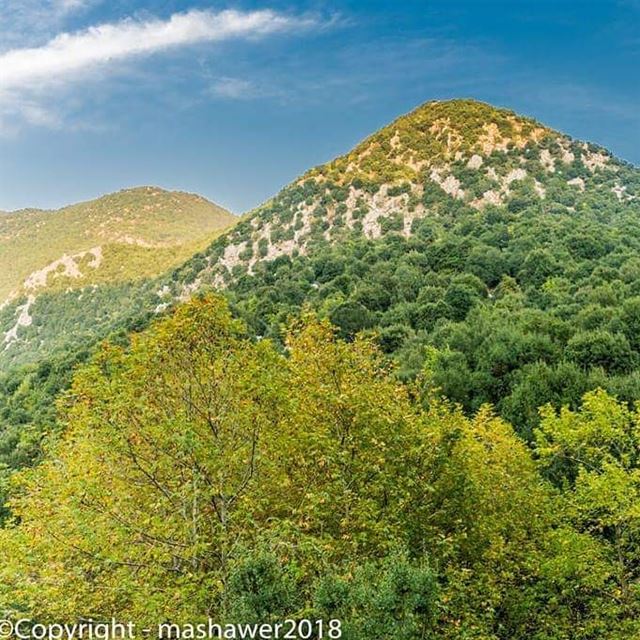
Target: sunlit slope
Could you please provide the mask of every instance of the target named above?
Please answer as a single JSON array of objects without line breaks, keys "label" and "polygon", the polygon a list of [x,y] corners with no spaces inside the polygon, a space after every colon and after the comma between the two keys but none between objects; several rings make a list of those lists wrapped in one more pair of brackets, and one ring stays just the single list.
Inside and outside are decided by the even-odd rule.
[{"label": "sunlit slope", "polygon": [[261,264],[313,253],[319,245],[339,243],[359,235],[374,240],[393,233],[411,239],[422,220],[448,215],[459,218],[502,206],[514,212],[538,205],[548,210],[579,215],[581,210],[615,210],[637,205],[640,192],[640,171],[616,158],[602,147],[572,139],[529,118],[473,100],[455,100],[443,102],[429,102],[381,129],[343,156],[307,172],[259,208],[246,215],[240,223],[208,249],[206,264],[199,260],[186,269],[187,278],[227,287],[245,274],[253,274]]},{"label": "sunlit slope", "polygon": [[37,295],[45,291],[80,287],[89,284],[114,283],[156,275],[179,263],[207,244],[222,230],[233,224],[235,219],[229,212],[199,196],[183,193],[166,191],[153,187],[144,187],[124,191],[55,211],[28,210],[0,215],[0,303],[8,298],[25,294]]}]

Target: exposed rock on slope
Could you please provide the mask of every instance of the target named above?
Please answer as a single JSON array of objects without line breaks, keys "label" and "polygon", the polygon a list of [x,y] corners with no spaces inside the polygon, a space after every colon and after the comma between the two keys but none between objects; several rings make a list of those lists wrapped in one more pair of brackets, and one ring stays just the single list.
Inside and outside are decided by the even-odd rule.
[{"label": "exposed rock on slope", "polygon": [[402,117],[364,141],[348,154],[309,172],[279,193],[276,197],[245,217],[243,221],[210,248],[205,260],[198,258],[186,270],[189,285],[209,282],[220,287],[247,273],[252,273],[258,263],[282,257],[308,254],[316,243],[339,241],[353,231],[374,239],[390,232],[410,236],[416,219],[462,209],[479,211],[491,206],[523,207],[534,201],[544,202],[545,206],[573,210],[594,198],[626,202],[636,199],[640,193],[636,170],[615,159],[605,150],[590,144],[579,142],[527,118],[471,100],[454,100],[446,102],[431,102]]},{"label": "exposed rock on slope", "polygon": [[119,281],[158,274],[185,259],[212,240],[217,233],[233,224],[235,219],[230,213],[199,196],[183,193],[169,192],[153,187],[145,187],[124,191],[52,212],[29,210],[3,215],[0,219],[0,303],[23,294],[48,289],[75,287],[95,283]]}]

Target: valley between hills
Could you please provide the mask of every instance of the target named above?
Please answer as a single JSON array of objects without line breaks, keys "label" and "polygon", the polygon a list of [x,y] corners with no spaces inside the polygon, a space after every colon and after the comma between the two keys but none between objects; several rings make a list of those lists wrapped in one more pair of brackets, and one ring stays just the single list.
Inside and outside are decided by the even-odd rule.
[{"label": "valley between hills", "polygon": [[579,141],[527,117],[470,99],[427,103],[388,125],[339,158],[305,173],[259,207],[238,217],[199,196],[142,186],[52,212],[31,210],[0,214],[0,576],[0,610],[51,620],[120,616],[142,621],[193,620],[219,610],[230,622],[310,616],[345,620],[345,638],[620,639],[640,636],[640,410],[640,170],[595,144]]}]

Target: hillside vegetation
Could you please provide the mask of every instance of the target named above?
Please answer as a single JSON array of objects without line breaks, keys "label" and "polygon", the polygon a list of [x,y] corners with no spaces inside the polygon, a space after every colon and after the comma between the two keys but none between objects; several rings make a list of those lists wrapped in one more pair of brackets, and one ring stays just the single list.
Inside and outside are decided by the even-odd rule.
[{"label": "hillside vegetation", "polygon": [[195,624],[212,616],[221,623],[273,623],[287,619],[337,620],[345,640],[485,639],[629,639],[639,634],[637,477],[640,443],[634,425],[640,417],[602,392],[586,394],[581,411],[544,409],[533,454],[488,407],[470,419],[446,402],[433,399],[423,408],[415,388],[398,383],[375,344],[363,337],[349,343],[336,338],[331,326],[308,315],[288,329],[286,357],[268,340],[254,342],[218,297],[191,302],[135,340],[129,349],[106,345],[77,375],[70,393],[59,405],[66,432],[39,467],[14,477],[13,520],[0,534],[0,610],[42,621],[119,618],[150,626],[159,620]]},{"label": "hillside vegetation", "polygon": [[278,337],[289,316],[308,304],[339,327],[345,338],[367,329],[378,333],[382,348],[397,362],[399,377],[410,381],[428,364],[431,371],[430,384],[471,412],[489,401],[529,439],[538,420],[538,407],[548,402],[577,406],[584,392],[600,385],[631,403],[640,398],[640,336],[636,322],[640,305],[640,171],[593,145],[575,141],[530,120],[471,100],[429,103],[372,136],[347,155],[314,170],[284,190],[177,272],[174,289],[177,296],[185,285],[225,287],[236,310],[256,334]]},{"label": "hillside vegetation", "polygon": [[[13,332],[10,347],[0,354],[0,459],[5,528],[0,536],[0,608],[53,621],[116,614],[141,621],[198,620],[214,612],[223,621],[244,622],[306,617],[342,618],[346,640],[442,638],[496,640],[623,640],[640,636],[640,531],[638,486],[640,373],[640,171],[593,144],[579,142],[527,118],[472,100],[428,103],[367,139],[347,155],[311,170],[177,267],[161,275],[73,288],[52,287],[32,300],[25,292],[0,310],[0,327]],[[118,251],[152,249],[124,242]]]},{"label": "hillside vegetation", "polygon": [[[16,339],[0,355],[4,443],[0,448],[11,460],[21,434],[42,431],[33,416],[51,413],[51,390],[60,389],[61,363],[83,360],[96,342],[108,335],[123,336],[201,290],[222,289],[254,335],[273,337],[279,343],[288,318],[307,304],[337,325],[346,339],[363,330],[377,332],[383,350],[396,362],[400,379],[413,380],[428,364],[431,372],[430,385],[472,413],[488,401],[528,439],[539,420],[538,407],[547,403],[577,407],[583,394],[599,385],[631,403],[640,397],[640,341],[636,319],[640,296],[637,284],[640,266],[640,171],[616,159],[601,148],[574,140],[529,119],[471,100],[428,103],[367,139],[351,153],[307,173],[170,274],[118,284],[46,292],[31,302],[26,296],[0,310],[0,325]],[[149,248],[120,244],[117,252],[134,251],[139,257]]]},{"label": "hillside vegetation", "polygon": [[125,281],[159,274],[184,260],[211,241],[215,235],[235,222],[233,216],[223,209],[198,196],[161,190],[157,188],[144,187],[124,191],[55,211],[26,210],[0,216],[0,303],[23,294],[37,294],[44,290],[74,288],[90,284]]},{"label": "hillside vegetation", "polygon": [[124,191],[55,211],[24,210],[0,215],[0,472],[33,462],[40,454],[40,440],[55,424],[54,397],[68,386],[74,366],[86,359],[99,339],[145,326],[158,305],[153,280],[207,245],[237,219],[229,213],[199,196],[147,187]]}]

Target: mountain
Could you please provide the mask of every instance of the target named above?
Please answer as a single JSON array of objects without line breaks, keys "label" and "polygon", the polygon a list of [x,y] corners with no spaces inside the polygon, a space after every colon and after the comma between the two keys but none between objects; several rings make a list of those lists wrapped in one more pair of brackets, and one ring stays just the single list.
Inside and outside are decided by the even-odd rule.
[{"label": "mountain", "polygon": [[602,148],[578,141],[513,112],[470,100],[455,100],[444,102],[430,102],[394,122],[364,141],[349,153],[309,172],[286,188],[273,199],[245,217],[243,221],[211,247],[207,254],[207,265],[197,277],[221,287],[240,274],[254,271],[257,264],[283,256],[308,254],[318,242],[336,243],[353,231],[373,240],[391,232],[411,237],[415,223],[444,211],[484,211],[487,207],[506,205],[513,209],[537,202],[571,211],[594,199],[617,207],[636,200],[640,194],[638,171],[618,160]]},{"label": "mountain", "polygon": [[[127,306],[126,291],[134,292],[146,282],[179,264],[207,245],[225,229],[237,221],[231,213],[197,195],[167,191],[154,187],[142,187],[123,191],[55,211],[25,210],[4,215],[0,219],[0,364],[33,361],[54,350],[59,342],[61,348],[86,342],[88,335],[81,327],[88,328],[90,336],[100,336],[104,324],[111,326],[111,318],[126,310],[135,315],[140,311],[134,296]],[[49,342],[43,332],[52,336]]]},{"label": "mountain", "polygon": [[[28,424],[38,433],[53,420],[52,397],[67,386],[73,365],[89,356],[97,341],[107,338],[126,345],[128,332],[140,330],[179,303],[210,289],[223,290],[235,314],[244,320],[252,334],[282,341],[283,329],[306,305],[330,320],[348,340],[358,332],[374,330],[399,379],[416,380],[460,404],[469,414],[489,402],[528,439],[539,419],[538,407],[545,404],[578,406],[584,392],[601,386],[629,403],[640,399],[640,212],[640,171],[599,146],[579,141],[515,113],[468,99],[427,103],[369,137],[348,154],[307,172],[214,240],[165,273],[128,261],[120,272],[125,252],[159,258],[168,239],[151,227],[145,234],[114,216],[103,228],[93,224],[93,236],[74,248],[60,246],[38,264],[25,267],[10,285],[17,296],[0,308],[0,410],[0,463],[5,449],[12,458]],[[201,212],[206,203],[194,196],[154,195],[145,190],[113,196],[152,201],[185,197]],[[64,262],[47,272],[46,287],[40,288],[42,270],[64,256],[87,252],[73,261],[81,277],[70,277]],[[38,221],[57,214],[29,213],[14,217]],[[101,246],[100,267],[92,248]],[[113,211],[108,199],[97,208]],[[192,237],[182,245],[187,254]],[[179,256],[166,257],[175,265]]]},{"label": "mountain", "polygon": [[539,407],[547,403],[578,407],[583,394],[600,386],[631,404],[640,399],[640,189],[640,170],[593,144],[582,142],[512,112],[468,100],[428,103],[365,140],[350,153],[303,175],[176,271],[167,287],[174,299],[185,299],[193,289],[221,288],[255,335],[281,340],[284,326],[307,305],[326,317],[348,338],[360,331],[374,330],[403,380],[420,378],[471,413],[489,402],[528,439],[539,420]]},{"label": "mountain", "polygon": [[[36,359],[44,353],[67,348],[75,335],[93,339],[109,332],[124,317],[159,312],[203,287],[227,288],[274,260],[311,255],[321,246],[334,245],[359,236],[372,240],[391,236],[414,237],[422,222],[438,220],[444,215],[473,216],[503,206],[512,211],[540,204],[547,212],[577,213],[582,208],[618,208],[636,204],[640,189],[638,171],[595,145],[576,141],[528,118],[472,100],[455,100],[443,102],[429,102],[371,136],[346,155],[306,173],[259,208],[246,214],[231,230],[207,246],[204,238],[231,224],[234,218],[199,197],[148,188],[125,192],[50,214],[42,212],[12,214],[0,221],[1,260],[0,295],[13,297],[13,303],[0,310],[0,329],[11,348],[0,354],[0,367]],[[155,284],[149,279],[193,254],[202,249],[178,271]],[[130,283],[135,279],[138,284],[117,290],[96,292],[85,285]],[[39,305],[30,305],[31,293],[43,291],[65,293],[61,298],[42,298]]]},{"label": "mountain", "polygon": [[229,212],[199,196],[184,193],[168,192],[151,186],[124,191],[54,211],[26,210],[4,215],[0,219],[0,303],[23,294],[36,294],[45,290],[73,288],[106,282],[124,281],[159,274],[182,261],[207,244],[223,229],[232,225],[235,219]]}]

